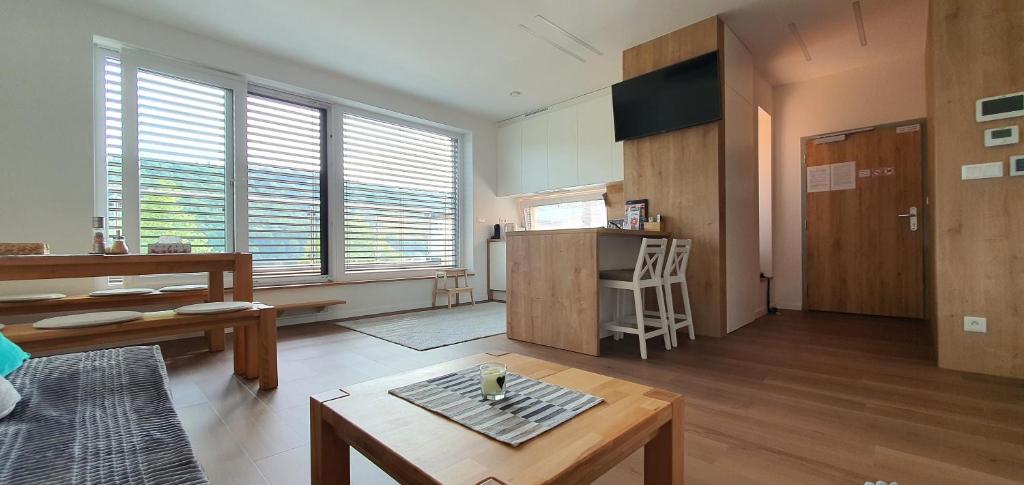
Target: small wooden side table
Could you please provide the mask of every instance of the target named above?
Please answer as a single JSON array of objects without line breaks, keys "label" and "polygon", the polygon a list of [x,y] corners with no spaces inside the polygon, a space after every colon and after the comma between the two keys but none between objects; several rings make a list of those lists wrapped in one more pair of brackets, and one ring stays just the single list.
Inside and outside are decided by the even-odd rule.
[{"label": "small wooden side table", "polygon": [[[684,399],[678,394],[516,354],[492,353],[477,355],[311,396],[311,461],[313,485],[349,484],[350,448],[356,449],[400,483],[435,484],[572,484],[592,482],[640,447],[644,447],[644,484],[683,484]],[[504,362],[511,372],[599,396],[606,401],[518,447],[508,446],[388,393],[391,389],[476,365],[485,362]]]}]

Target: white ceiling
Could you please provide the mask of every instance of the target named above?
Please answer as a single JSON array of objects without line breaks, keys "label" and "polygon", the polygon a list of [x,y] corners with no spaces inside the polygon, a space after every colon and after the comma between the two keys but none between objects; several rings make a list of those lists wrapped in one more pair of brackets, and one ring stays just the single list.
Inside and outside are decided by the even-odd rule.
[{"label": "white ceiling", "polygon": [[[621,50],[719,13],[751,50],[760,69],[773,84],[811,78],[890,58],[914,49],[923,52],[927,0],[862,0],[869,42],[868,48],[860,48],[849,0],[289,0],[91,0],[137,16],[399,90],[497,120],[511,117],[601,88],[621,80]],[[582,47],[536,17],[539,13],[603,52],[600,56]],[[806,63],[786,25],[796,21],[815,60]],[[587,60],[583,63],[524,31],[521,24]],[[522,92],[521,96],[509,97],[512,90]]]}]

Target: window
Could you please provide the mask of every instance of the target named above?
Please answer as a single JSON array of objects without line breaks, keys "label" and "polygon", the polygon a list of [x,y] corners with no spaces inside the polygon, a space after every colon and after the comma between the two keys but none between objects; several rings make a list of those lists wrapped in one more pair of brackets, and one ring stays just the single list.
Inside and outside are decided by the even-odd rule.
[{"label": "window", "polygon": [[343,113],[344,266],[345,272],[423,269],[454,267],[457,263],[458,219],[458,138],[425,129],[375,119],[351,113]]},{"label": "window", "polygon": [[607,211],[602,199],[564,202],[528,207],[525,211],[527,227],[532,230],[562,229],[604,227],[607,225]]},{"label": "window", "polygon": [[229,196],[227,181],[231,131],[229,112],[231,108],[231,91],[226,89],[140,68],[137,72],[137,129],[140,248],[144,248],[164,235],[178,236],[190,242],[194,253],[226,252],[231,247],[228,228]]},{"label": "window", "polygon": [[325,191],[326,161],[326,109],[318,106],[309,106],[251,93],[247,99],[247,120],[246,135],[248,186],[248,247],[253,256],[254,271],[265,276],[307,276],[327,274],[326,241],[326,205]]},{"label": "window", "polygon": [[106,218],[106,225],[109,238],[123,232],[121,205],[122,201],[122,126],[121,71],[121,64],[118,58],[104,53],[102,63],[103,106],[102,123],[103,154],[106,179],[106,194],[105,198]]}]

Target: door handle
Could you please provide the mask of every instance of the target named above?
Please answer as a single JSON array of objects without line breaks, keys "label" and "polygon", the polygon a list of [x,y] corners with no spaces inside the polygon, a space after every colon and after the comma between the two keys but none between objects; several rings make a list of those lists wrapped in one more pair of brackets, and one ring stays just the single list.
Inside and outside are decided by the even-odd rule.
[{"label": "door handle", "polygon": [[909,208],[908,213],[904,214],[898,214],[896,217],[909,218],[910,229],[913,233],[918,230],[918,211],[917,207],[913,206]]}]

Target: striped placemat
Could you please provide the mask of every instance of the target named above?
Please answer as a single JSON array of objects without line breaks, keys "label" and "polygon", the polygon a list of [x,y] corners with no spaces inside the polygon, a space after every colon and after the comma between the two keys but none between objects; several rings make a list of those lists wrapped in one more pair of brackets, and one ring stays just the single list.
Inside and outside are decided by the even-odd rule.
[{"label": "striped placemat", "polygon": [[500,401],[488,401],[481,397],[479,371],[477,366],[394,389],[388,391],[394,395],[433,412],[440,414],[468,428],[510,445],[517,446],[563,423],[603,401],[602,398],[571,389],[509,373],[506,379],[506,398]]}]

